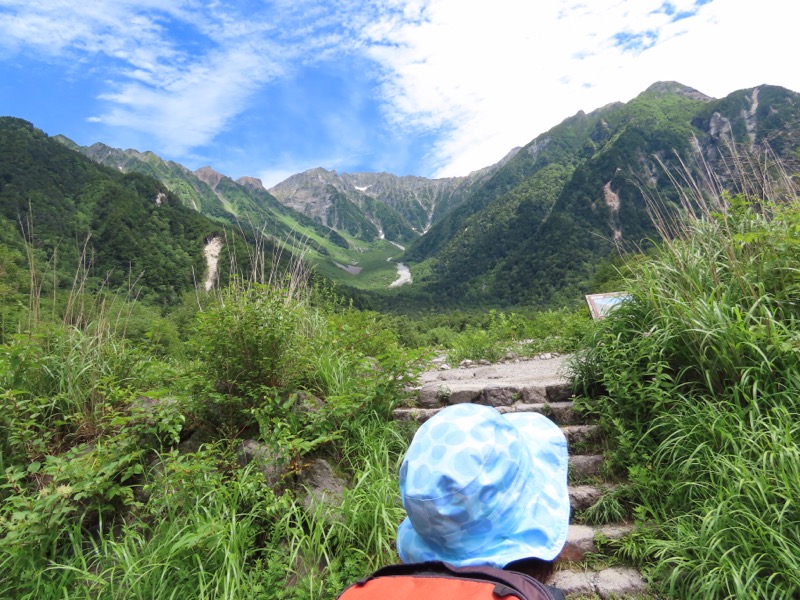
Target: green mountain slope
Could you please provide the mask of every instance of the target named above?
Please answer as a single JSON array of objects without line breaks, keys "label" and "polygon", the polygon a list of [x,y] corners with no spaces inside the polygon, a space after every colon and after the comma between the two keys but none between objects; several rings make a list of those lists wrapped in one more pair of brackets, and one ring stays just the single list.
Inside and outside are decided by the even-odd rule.
[{"label": "green mountain slope", "polygon": [[628,103],[611,105],[586,115],[580,112],[530,143],[485,183],[462,206],[445,218],[407,251],[403,260],[424,262],[426,277],[417,281],[427,294],[441,303],[547,305],[574,302],[593,289],[592,279],[600,262],[622,248],[637,248],[655,235],[643,192],[672,203],[678,195],[661,162],[677,169],[678,157],[698,174],[709,167],[721,181],[727,181],[727,163],[723,160],[726,132],[731,132],[737,142],[755,150],[767,144],[784,159],[791,159],[798,149],[798,95],[784,89],[766,86],[738,92],[716,101],[678,83],[657,83]]},{"label": "green mountain slope", "polygon": [[[195,172],[173,161],[167,161],[150,152],[141,152],[131,149],[123,150],[109,147],[101,143],[82,148],[63,136],[54,136],[58,141],[80,152],[95,161],[123,172],[133,172],[151,175],[166,185],[185,205],[209,217],[225,223],[238,230],[266,232],[272,239],[293,240],[293,247],[297,248],[309,242],[320,252],[325,253],[324,245],[318,245],[312,239],[318,236],[342,247],[347,247],[347,242],[334,231],[285,207],[264,189],[259,180],[246,177],[236,181],[205,166]],[[307,229],[312,230],[316,236],[309,236]]]},{"label": "green mountain slope", "polygon": [[281,203],[263,187],[259,179],[244,177],[235,181],[207,166],[193,172],[179,164],[161,159],[154,153],[115,149],[98,143],[88,147],[80,147],[62,136],[55,136],[58,141],[119,172],[144,173],[157,178],[179,198],[185,206],[202,213],[219,222],[221,228],[239,232],[248,237],[265,237],[291,254],[301,255],[322,274],[347,286],[368,289],[384,289],[396,278],[397,266],[386,260],[400,252],[384,239],[384,230],[389,239],[411,240],[418,236],[394,208],[370,197],[364,197],[358,206],[348,197],[332,187],[329,191],[335,201],[330,203],[326,214],[309,216]]},{"label": "green mountain slope", "polygon": [[126,287],[132,282],[148,296],[163,302],[171,302],[203,276],[206,266],[203,251],[207,240],[222,231],[219,224],[186,207],[157,179],[137,173],[126,174],[101,166],[53,139],[22,119],[0,117],[0,218],[6,252],[20,253],[28,240],[42,261],[52,260],[50,280],[64,286],[70,286],[85,244],[92,279],[98,284],[113,288]]}]

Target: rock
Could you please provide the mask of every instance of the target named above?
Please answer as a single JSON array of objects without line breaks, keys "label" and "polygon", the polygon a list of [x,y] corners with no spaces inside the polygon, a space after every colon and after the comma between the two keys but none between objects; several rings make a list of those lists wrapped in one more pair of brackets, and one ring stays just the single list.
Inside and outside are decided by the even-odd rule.
[{"label": "rock", "polygon": [[262,183],[261,179],[253,177],[247,176],[243,176],[236,180],[236,182],[245,187],[255,190],[260,191],[265,190]]},{"label": "rock", "polygon": [[578,446],[584,447],[584,452],[587,446],[596,447],[600,445],[602,438],[602,432],[598,425],[564,425],[562,430],[566,437],[570,448]]},{"label": "rock", "polygon": [[398,421],[403,422],[413,422],[422,423],[426,421],[442,409],[438,408],[398,408],[393,411],[393,418]]},{"label": "rock", "polygon": [[[531,403],[519,402],[514,405],[517,412],[537,412],[546,416],[559,425],[567,425],[580,424],[581,418],[573,409],[573,404],[570,400],[565,402],[547,402]],[[529,390],[523,389],[523,399]]]},{"label": "rock", "polygon": [[443,363],[444,364],[440,364],[438,368],[441,371],[446,371],[451,369],[450,365]]},{"label": "rock", "polygon": [[195,430],[187,439],[179,443],[177,447],[180,454],[182,454],[198,452],[203,444],[211,442],[212,440],[211,436],[204,430]]},{"label": "rock", "polygon": [[491,362],[485,359],[481,359],[477,361],[477,364],[481,366],[487,366],[491,365]]},{"label": "rock", "polygon": [[307,493],[302,500],[304,507],[310,512],[318,510],[325,511],[330,518],[336,520],[341,518],[339,510],[343,503],[345,490],[348,484],[345,478],[337,474],[328,462],[324,459],[319,458],[314,460],[300,473],[298,482],[301,488],[305,488]]},{"label": "rock", "polygon": [[647,585],[640,573],[635,569],[627,567],[615,567],[602,570],[597,575],[595,584],[597,593],[604,599],[641,594],[645,592]]},{"label": "rock", "polygon": [[468,359],[464,359],[459,363],[459,367],[462,368],[468,368],[473,366],[473,361]]},{"label": "rock", "polygon": [[623,538],[633,530],[632,526],[623,524],[617,525],[603,526],[595,528],[587,525],[570,524],[568,534],[567,540],[558,558],[560,560],[575,562],[581,562],[587,553],[593,553],[597,552],[597,547],[595,543],[595,538],[598,534],[603,538],[610,540],[617,540]]},{"label": "rock", "polygon": [[577,562],[581,562],[587,553],[596,552],[596,547],[594,541],[595,530],[591,526],[571,524],[569,528],[567,540],[557,560]]},{"label": "rock", "polygon": [[539,404],[547,402],[547,390],[546,386],[538,385],[533,385],[529,386],[525,386],[522,390],[522,394],[521,399],[524,404]]},{"label": "rock", "polygon": [[457,389],[453,390],[451,389],[447,402],[451,404],[468,403],[477,402],[481,395],[481,390],[471,389]]},{"label": "rock", "polygon": [[417,400],[418,405],[423,408],[435,408],[444,405],[449,397],[449,389],[441,387],[425,386],[419,392]]},{"label": "rock", "polygon": [[573,455],[569,457],[569,474],[571,480],[578,480],[598,476],[605,459],[602,455]]},{"label": "rock", "polygon": [[510,406],[519,399],[520,395],[519,389],[513,387],[503,386],[490,386],[483,389],[479,402],[493,407],[506,406]]},{"label": "rock", "polygon": [[565,401],[572,397],[573,395],[572,387],[570,383],[559,383],[546,386],[546,396],[548,401],[555,402]]},{"label": "rock", "polygon": [[296,393],[296,399],[291,409],[297,414],[317,414],[323,410],[324,406],[324,401],[318,397],[306,391],[300,391]]},{"label": "rock", "polygon": [[286,461],[285,457],[274,451],[267,446],[251,439],[243,441],[239,446],[237,461],[239,465],[243,468],[252,462],[256,462],[262,473],[264,474],[267,485],[273,488],[277,487],[284,478]]},{"label": "rock", "polygon": [[581,594],[588,595],[593,594],[595,590],[594,581],[595,573],[584,571],[560,570],[554,573],[547,582],[548,585],[558,588],[568,596]]},{"label": "rock", "polygon": [[573,511],[582,511],[594,505],[604,493],[603,489],[593,486],[587,485],[569,486],[569,493],[571,506]]},{"label": "rock", "polygon": [[567,597],[577,596],[582,597],[586,596],[594,597],[598,596],[603,599],[631,597],[639,597],[646,592],[646,583],[638,571],[629,567],[616,567],[604,569],[598,572],[592,571],[578,571],[569,569],[555,571],[546,583],[564,592]]}]

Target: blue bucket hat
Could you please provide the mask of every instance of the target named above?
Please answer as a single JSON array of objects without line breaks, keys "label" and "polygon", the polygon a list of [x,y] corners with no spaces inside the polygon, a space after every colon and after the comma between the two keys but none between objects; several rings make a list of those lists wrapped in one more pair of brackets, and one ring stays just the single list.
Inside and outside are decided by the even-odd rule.
[{"label": "blue bucket hat", "polygon": [[514,413],[503,415],[492,407],[472,404],[459,404],[445,408],[421,426],[411,442],[400,469],[400,488],[402,503],[408,515],[398,528],[397,549],[404,563],[438,560],[458,566],[488,565],[502,568],[512,561],[532,557],[551,561],[559,554],[566,540],[569,523],[570,505],[567,486],[568,451],[564,434],[552,421],[537,413]]}]

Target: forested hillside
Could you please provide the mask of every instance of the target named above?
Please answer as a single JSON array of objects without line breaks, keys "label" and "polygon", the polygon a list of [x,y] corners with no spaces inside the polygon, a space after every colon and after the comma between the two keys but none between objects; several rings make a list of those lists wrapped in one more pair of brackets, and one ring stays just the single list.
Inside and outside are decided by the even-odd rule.
[{"label": "forested hillside", "polygon": [[426,295],[442,303],[551,305],[575,302],[588,291],[598,291],[597,267],[619,250],[643,248],[655,233],[646,198],[657,198],[667,206],[676,206],[678,195],[674,180],[685,168],[702,179],[710,173],[728,186],[736,183],[728,176],[731,139],[751,151],[774,152],[787,164],[796,158],[800,132],[798,95],[782,88],[767,86],[737,92],[719,101],[676,83],[655,84],[627,104],[612,104],[588,114],[579,113],[532,141],[472,195],[462,208],[448,215],[405,253],[405,260],[425,263],[426,278],[417,280]]},{"label": "forested hillside", "polygon": [[[28,291],[28,253],[34,264],[34,271],[41,280],[34,284],[45,289],[71,286],[78,267],[84,268],[91,288],[129,289],[162,303],[171,303],[203,277],[206,269],[203,252],[207,238],[223,232],[221,226],[182,204],[162,183],[151,177],[136,173],[125,174],[101,166],[50,138],[31,124],[16,118],[1,118],[0,123],[0,228],[3,243],[1,271],[17,275],[6,282],[7,293]],[[242,259],[246,260],[247,252],[242,248]]]},{"label": "forested hillside", "polygon": [[208,167],[204,167],[194,172],[182,165],[163,159],[151,152],[141,152],[131,149],[124,150],[109,147],[99,142],[87,147],[80,147],[64,136],[54,136],[62,143],[80,152],[95,161],[126,173],[143,173],[158,179],[181,200],[184,205],[236,229],[267,232],[273,239],[290,240],[296,247],[308,244],[321,254],[327,254],[326,245],[318,242],[319,237],[343,248],[349,243],[334,230],[284,206],[264,188],[259,180],[252,178],[241,178],[236,181]]},{"label": "forested hillside", "polygon": [[[800,144],[800,112],[797,93],[771,85],[738,91],[718,101],[676,82],[656,83],[629,102],[613,104],[568,118],[497,164],[460,178],[434,179],[378,173],[338,173],[319,168],[299,173],[267,191],[256,178],[234,180],[206,166],[194,171],[146,152],[113,149],[98,143],[79,151],[115,169],[105,173],[130,186],[136,177],[122,178],[119,172],[150,174],[175,194],[167,206],[182,204],[248,236],[258,232],[305,255],[325,276],[370,293],[375,306],[411,308],[429,307],[560,306],[580,302],[583,294],[604,289],[613,270],[609,266],[621,252],[646,250],[655,234],[651,201],[667,212],[679,206],[681,180],[687,173],[701,181],[711,178],[735,191],[737,183],[731,176],[736,145],[748,153],[774,153],[791,172]],[[120,234],[112,221],[97,230],[115,247],[129,245],[144,248],[147,235]],[[387,259],[411,262],[413,284],[389,290],[396,269]],[[163,251],[163,265],[148,270],[152,285],[165,285],[158,277],[170,260],[170,251]],[[57,200],[46,209],[54,214],[62,212]],[[402,258],[389,242],[407,247]],[[108,271],[105,255],[94,263]],[[77,148],[69,139],[58,137],[62,144]],[[8,207],[14,220],[19,208]],[[180,255],[176,264],[183,269]]]}]

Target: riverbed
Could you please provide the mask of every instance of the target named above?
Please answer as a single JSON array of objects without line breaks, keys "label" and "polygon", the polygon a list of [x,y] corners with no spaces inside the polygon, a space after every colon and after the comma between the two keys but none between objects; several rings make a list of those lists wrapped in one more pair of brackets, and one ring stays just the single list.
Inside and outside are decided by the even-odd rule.
[{"label": "riverbed", "polygon": [[398,275],[396,280],[389,285],[390,289],[391,288],[399,287],[403,285],[412,283],[412,279],[411,275],[410,270],[405,264],[401,263],[397,263]]}]

